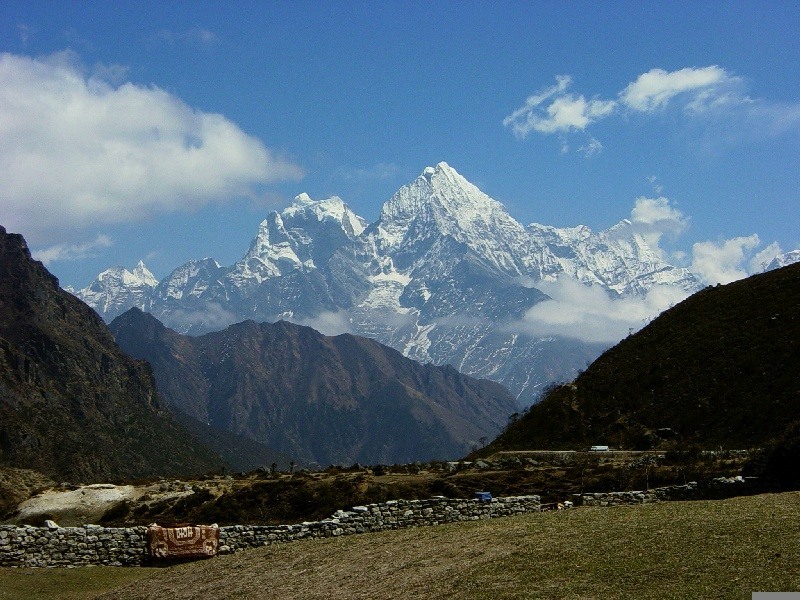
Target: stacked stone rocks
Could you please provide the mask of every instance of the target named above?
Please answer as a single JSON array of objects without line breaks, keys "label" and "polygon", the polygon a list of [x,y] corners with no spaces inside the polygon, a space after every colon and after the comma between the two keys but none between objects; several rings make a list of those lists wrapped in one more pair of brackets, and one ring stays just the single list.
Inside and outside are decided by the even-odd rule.
[{"label": "stacked stone rocks", "polygon": [[125,566],[135,566],[143,564],[146,557],[146,527],[116,528],[107,528],[96,525],[85,525],[81,527],[32,527],[0,526],[0,566],[49,567],[62,567],[96,565]]},{"label": "stacked stone rocks", "polygon": [[429,526],[452,522],[495,518],[528,512],[539,512],[541,505],[540,496],[525,496],[496,498],[489,502],[474,500],[438,498],[423,500],[398,500],[385,503],[354,507],[349,511],[337,511],[331,518],[316,522],[306,522],[294,525],[266,526],[243,526],[223,527],[220,531],[220,555],[259,546],[310,538],[332,537],[418,526]]},{"label": "stacked stone rocks", "polygon": [[[487,519],[539,511],[541,507],[540,496],[498,497],[486,503],[476,499],[458,499],[436,498],[425,500],[400,500],[355,507],[348,511],[338,511],[328,520],[290,525],[266,526],[249,526],[239,525],[220,528],[220,554],[227,554],[250,548],[305,539],[330,537],[418,526],[429,526],[452,522]],[[148,564],[150,560],[147,549],[146,527],[108,528],[95,525],[60,528],[53,524],[48,527],[34,527],[0,526],[0,567],[40,567],[101,565],[128,566]]]},{"label": "stacked stone rocks", "polygon": [[696,498],[698,493],[697,482],[690,482],[684,485],[669,486],[642,491],[602,492],[598,493],[578,494],[574,495],[575,503],[585,506],[606,506],[632,504],[638,504],[661,501],[692,499]]}]

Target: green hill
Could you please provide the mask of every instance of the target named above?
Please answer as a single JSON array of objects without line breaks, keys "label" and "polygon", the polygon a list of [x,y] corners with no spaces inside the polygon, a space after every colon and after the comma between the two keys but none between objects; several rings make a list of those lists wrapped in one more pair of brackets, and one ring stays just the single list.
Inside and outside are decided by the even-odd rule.
[{"label": "green hill", "polygon": [[667,311],[637,333],[607,351],[571,384],[557,386],[479,454],[487,455],[499,450],[584,448],[598,443],[631,450],[692,444],[710,448],[745,448],[758,446],[781,434],[789,425],[800,418],[800,263],[723,286],[709,287]]}]

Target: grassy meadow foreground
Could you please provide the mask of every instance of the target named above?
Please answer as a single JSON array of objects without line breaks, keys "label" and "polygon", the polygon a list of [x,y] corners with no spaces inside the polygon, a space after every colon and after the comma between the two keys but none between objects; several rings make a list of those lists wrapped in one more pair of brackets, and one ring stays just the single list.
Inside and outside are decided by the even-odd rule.
[{"label": "grassy meadow foreground", "polygon": [[800,493],[794,492],[709,501],[679,502],[605,508],[585,508],[502,519],[278,545],[211,560],[158,569],[8,569],[0,571],[0,598],[77,598],[98,597],[106,599],[187,598],[261,598],[265,596],[295,598],[591,598],[739,598],[753,591],[800,591]]}]

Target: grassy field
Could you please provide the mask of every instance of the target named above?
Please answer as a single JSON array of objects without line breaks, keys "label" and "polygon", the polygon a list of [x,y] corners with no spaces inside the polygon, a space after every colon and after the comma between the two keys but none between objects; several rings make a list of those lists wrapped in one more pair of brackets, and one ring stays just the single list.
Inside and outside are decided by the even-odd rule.
[{"label": "grassy field", "polygon": [[758,495],[719,501],[681,502],[606,508],[586,508],[518,517],[279,545],[203,562],[158,569],[0,570],[0,598],[89,598],[99,594],[104,599],[189,598],[253,598],[276,597],[308,599],[383,598],[749,598],[752,591],[800,591],[800,493]]}]

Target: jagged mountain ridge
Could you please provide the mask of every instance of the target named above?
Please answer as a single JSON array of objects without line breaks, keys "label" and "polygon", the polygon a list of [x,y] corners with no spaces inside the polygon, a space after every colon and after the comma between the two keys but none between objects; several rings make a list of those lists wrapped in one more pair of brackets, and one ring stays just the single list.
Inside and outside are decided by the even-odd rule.
[{"label": "jagged mountain ridge", "polygon": [[[91,304],[108,321],[133,305],[143,309],[178,331],[195,334],[212,331],[241,320],[274,321],[281,318],[314,326],[335,321],[340,330],[374,338],[418,361],[455,365],[461,372],[502,382],[525,404],[531,403],[544,383],[571,378],[605,348],[601,345],[531,336],[515,325],[528,309],[547,298],[535,285],[565,275],[605,288],[612,296],[644,294],[655,285],[677,286],[691,293],[701,287],[688,271],[665,263],[626,221],[598,234],[584,227],[558,229],[535,224],[525,227],[510,216],[504,206],[478,189],[445,163],[440,163],[401,188],[384,204],[377,222],[368,225],[338,198],[316,201],[303,194],[287,209],[269,214],[242,260],[226,268],[209,259],[187,263],[151,288],[149,293],[135,294],[117,280],[103,276],[76,294]],[[103,303],[89,292],[98,287],[104,288]]]},{"label": "jagged mountain ridge", "polygon": [[160,392],[171,406],[201,422],[247,437],[310,464],[405,463],[421,460],[452,459],[462,456],[483,438],[490,439],[497,434],[517,407],[514,397],[500,385],[462,375],[453,368],[419,364],[370,339],[345,334],[328,338],[310,328],[282,321],[273,324],[244,321],[222,330],[195,337],[178,334],[135,307],[110,323],[119,345],[131,355],[151,363]]},{"label": "jagged mountain ridge", "polygon": [[149,366],[122,353],[109,330],[92,308],[59,288],[58,281],[37,261],[33,260],[23,237],[0,228],[0,465],[32,469],[66,481],[89,481],[150,476],[184,476],[219,469],[223,460],[198,442],[172,420],[158,396]]}]

